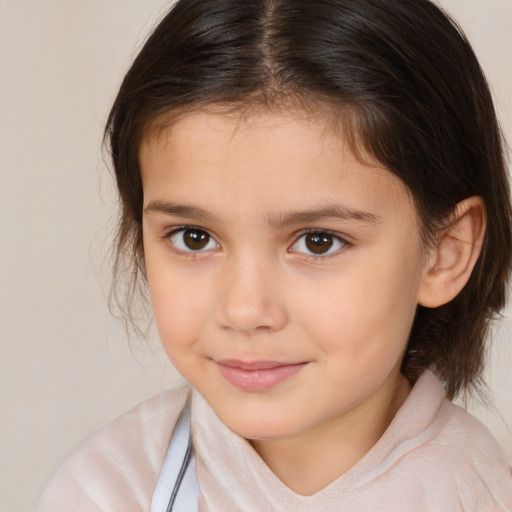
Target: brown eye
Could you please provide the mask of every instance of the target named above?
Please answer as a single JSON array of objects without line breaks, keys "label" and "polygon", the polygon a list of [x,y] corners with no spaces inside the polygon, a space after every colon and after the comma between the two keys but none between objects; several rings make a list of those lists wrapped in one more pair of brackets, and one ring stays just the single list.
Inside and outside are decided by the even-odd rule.
[{"label": "brown eye", "polygon": [[333,244],[334,240],[332,235],[325,233],[312,233],[305,236],[305,244],[309,251],[316,254],[322,254],[328,252],[331,248]]},{"label": "brown eye", "polygon": [[292,247],[292,252],[302,253],[311,255],[324,256],[336,252],[347,244],[340,237],[328,232],[317,231],[313,231],[303,235],[296,241]]},{"label": "brown eye", "polygon": [[199,229],[194,229],[191,228],[187,229],[181,229],[173,233],[170,238],[173,245],[178,249],[185,252],[195,252],[218,248],[218,245],[212,237],[206,231]]},{"label": "brown eye", "polygon": [[193,230],[186,230],[183,234],[183,240],[185,244],[189,249],[194,250],[199,250],[204,249],[207,245],[210,238],[208,234],[203,231]]}]

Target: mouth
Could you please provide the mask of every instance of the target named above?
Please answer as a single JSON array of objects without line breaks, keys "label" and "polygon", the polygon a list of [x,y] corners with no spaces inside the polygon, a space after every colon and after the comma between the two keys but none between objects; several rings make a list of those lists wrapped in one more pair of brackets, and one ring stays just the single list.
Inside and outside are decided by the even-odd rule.
[{"label": "mouth", "polygon": [[269,390],[301,371],[308,363],[306,362],[292,363],[288,363],[272,361],[266,361],[246,362],[234,360],[223,360],[219,361],[215,361],[222,377],[239,390],[256,392]]}]

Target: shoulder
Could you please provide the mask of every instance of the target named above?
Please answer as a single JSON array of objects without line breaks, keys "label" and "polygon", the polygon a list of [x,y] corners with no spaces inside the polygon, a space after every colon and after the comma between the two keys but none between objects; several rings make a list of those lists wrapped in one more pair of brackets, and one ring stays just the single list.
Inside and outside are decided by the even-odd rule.
[{"label": "shoulder", "polygon": [[152,494],[156,485],[172,432],[189,392],[187,386],[159,394],[142,403],[90,436],[76,448],[57,470],[44,491],[36,508],[37,512],[62,512],[72,510],[76,512],[97,512],[123,510],[148,510]]},{"label": "shoulder", "polygon": [[[423,430],[416,438],[418,442],[404,460],[417,476],[425,474],[428,478],[428,485],[422,486],[425,497],[433,502],[453,502],[454,506],[466,511],[505,511],[512,510],[512,475],[507,460],[498,444],[484,425],[465,410],[442,397],[436,412]],[[433,383],[424,388],[423,398],[430,393],[440,396]],[[422,405],[421,395],[417,405]]]},{"label": "shoulder", "polygon": [[478,420],[466,411],[451,402],[446,401],[440,411],[439,416],[440,427],[426,449],[425,454],[429,460],[437,459],[440,463],[438,470],[439,478],[456,486],[459,498],[465,510],[484,511],[505,511],[512,510],[512,475],[506,458],[498,444],[486,427]]}]

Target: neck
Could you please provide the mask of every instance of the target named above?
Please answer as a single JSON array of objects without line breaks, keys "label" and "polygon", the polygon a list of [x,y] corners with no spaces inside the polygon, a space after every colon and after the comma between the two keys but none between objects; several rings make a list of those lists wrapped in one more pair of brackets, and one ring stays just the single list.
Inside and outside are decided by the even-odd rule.
[{"label": "neck", "polygon": [[253,447],[274,474],[286,485],[295,492],[302,495],[312,495],[324,488],[345,473],[364,457],[383,435],[410,392],[410,386],[407,380],[400,374],[389,390],[379,390],[349,411],[319,426],[290,438],[269,440],[252,440]]}]

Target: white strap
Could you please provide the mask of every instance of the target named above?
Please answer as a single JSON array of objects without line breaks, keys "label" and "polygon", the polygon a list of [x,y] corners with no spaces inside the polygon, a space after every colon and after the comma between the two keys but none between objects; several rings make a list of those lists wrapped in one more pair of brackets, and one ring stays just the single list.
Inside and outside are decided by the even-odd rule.
[{"label": "white strap", "polygon": [[190,400],[187,401],[179,417],[172,435],[167,454],[163,464],[161,474],[151,501],[150,512],[197,512],[198,506],[199,489],[195,475],[195,459],[192,446],[190,432]]}]

